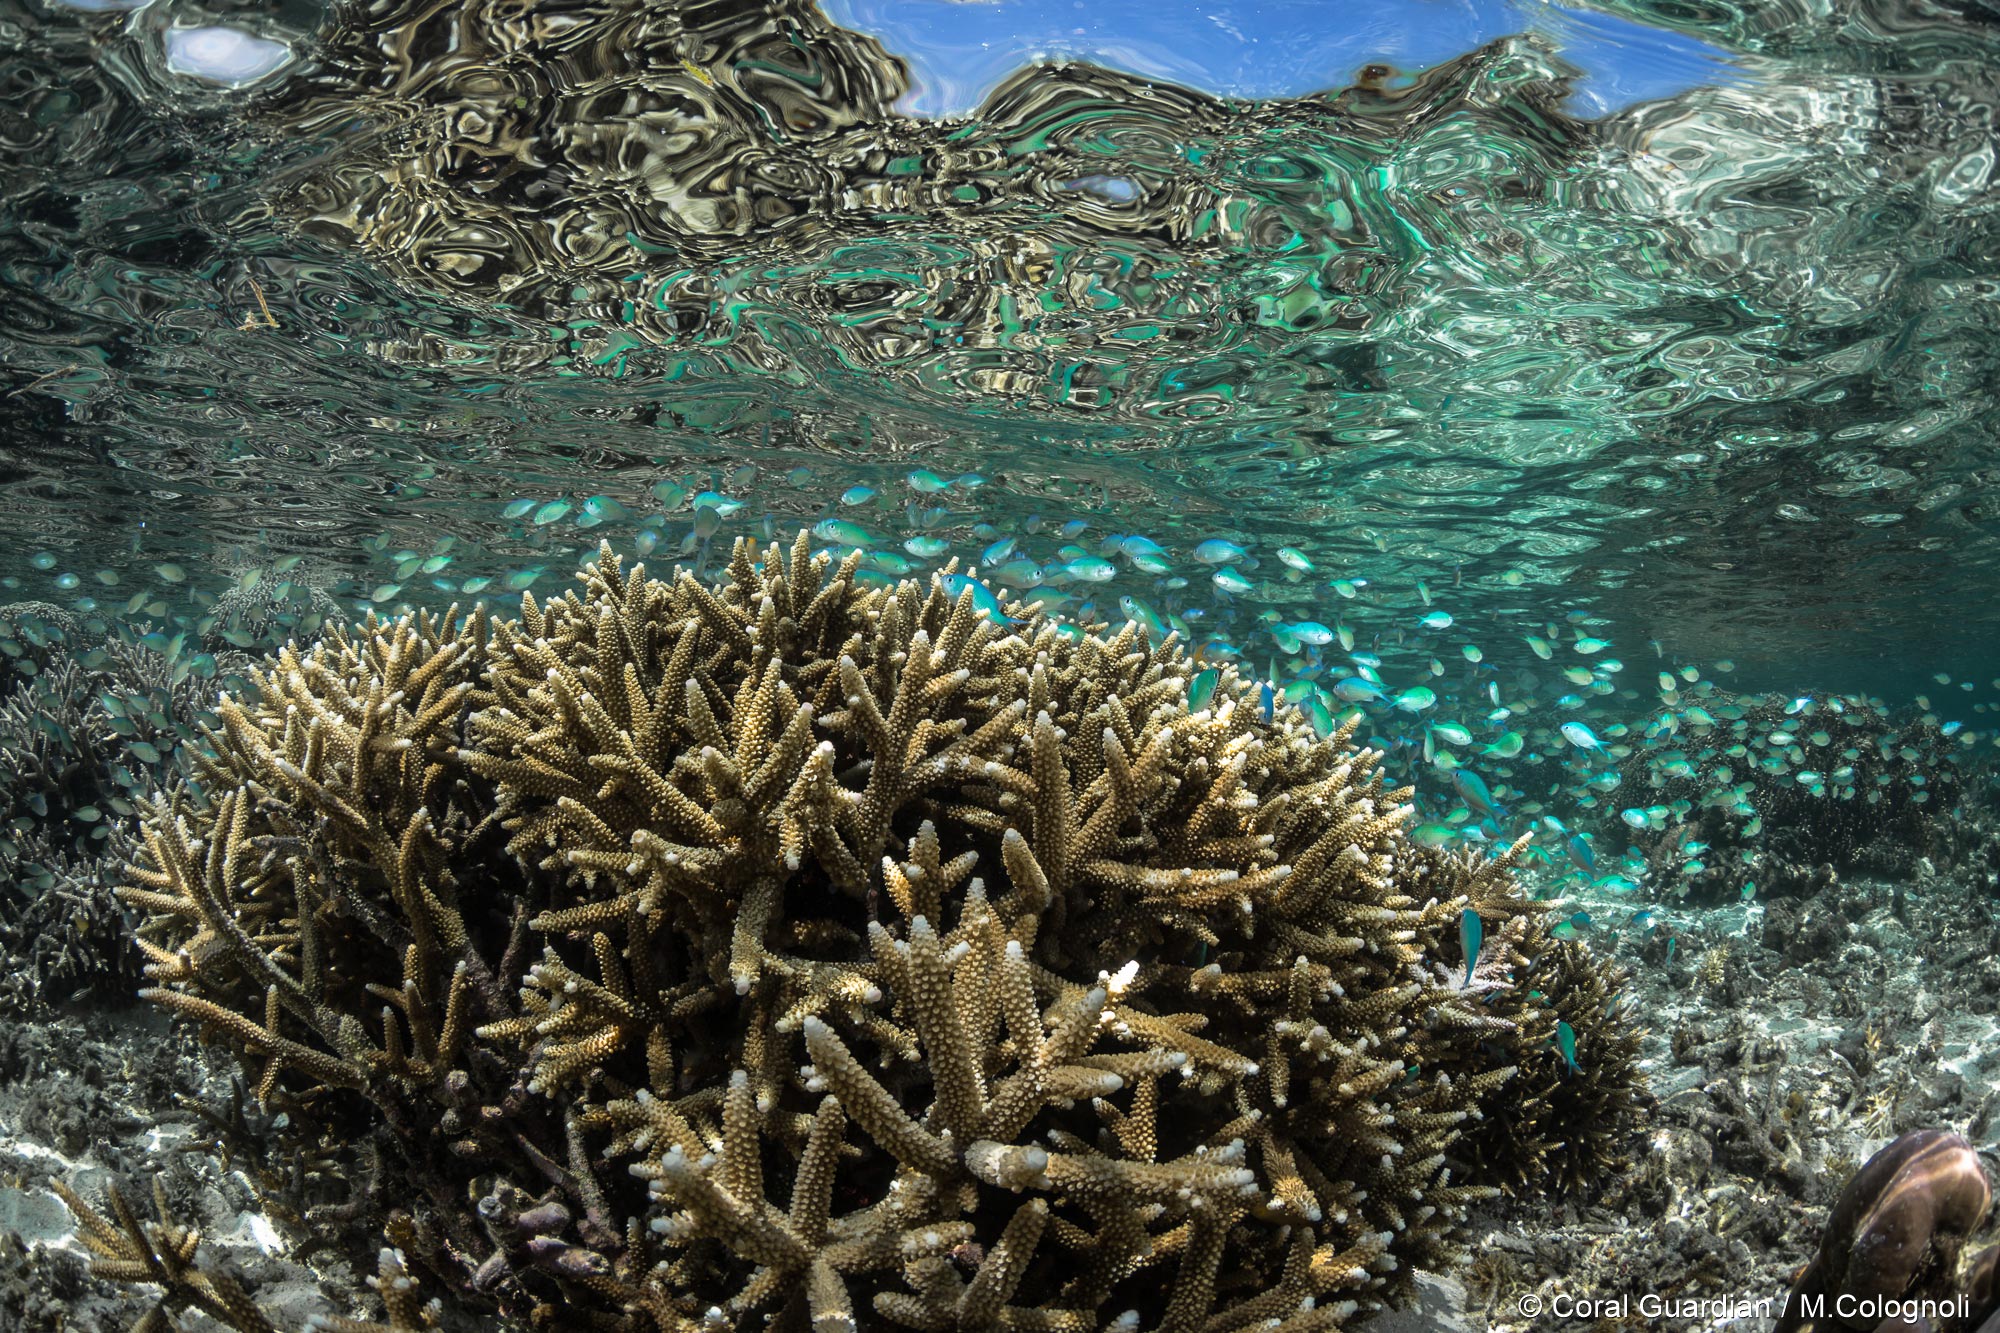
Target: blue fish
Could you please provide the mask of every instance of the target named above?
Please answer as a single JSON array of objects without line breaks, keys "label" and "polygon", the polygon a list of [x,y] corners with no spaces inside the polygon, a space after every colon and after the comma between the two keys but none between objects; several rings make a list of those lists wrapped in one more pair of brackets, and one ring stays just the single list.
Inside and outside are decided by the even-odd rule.
[{"label": "blue fish", "polygon": [[1576,1036],[1572,1027],[1565,1021],[1559,1020],[1556,1026],[1556,1042],[1570,1074],[1579,1073],[1579,1066],[1576,1057]]},{"label": "blue fish", "polygon": [[847,520],[826,518],[815,524],[812,530],[814,536],[819,540],[849,547],[865,548],[881,544],[877,537],[859,524]]},{"label": "blue fish", "polygon": [[941,577],[941,581],[948,595],[955,601],[970,590],[973,607],[994,623],[1010,623],[997,596],[982,584],[969,576],[952,574]]},{"label": "blue fish", "polygon": [[1361,677],[1356,676],[1343,678],[1333,688],[1333,692],[1346,703],[1360,703],[1380,700],[1385,697],[1386,692],[1383,687]]},{"label": "blue fish", "polygon": [[1033,560],[1023,557],[1010,560],[988,571],[997,581],[1008,587],[1026,588],[1041,584],[1043,577],[1042,567]]},{"label": "blue fish", "polygon": [[1188,697],[1190,712],[1198,712],[1208,707],[1216,691],[1220,674],[1219,669],[1211,667],[1198,672],[1190,682]]},{"label": "blue fish", "polygon": [[1193,553],[1196,560],[1207,565],[1226,565],[1245,556],[1248,552],[1241,546],[1221,538],[1210,538],[1197,545]]},{"label": "blue fish", "polygon": [[1093,583],[1104,582],[1116,577],[1116,567],[1102,557],[1083,555],[1071,559],[1060,567],[1061,571],[1070,578]]},{"label": "blue fish", "polygon": [[1565,847],[1571,861],[1586,874],[1594,874],[1596,868],[1594,850],[1582,834],[1574,834],[1567,840]]},{"label": "blue fish", "polygon": [[1400,692],[1393,701],[1393,706],[1397,709],[1415,714],[1420,713],[1434,706],[1437,698],[1435,692],[1424,686],[1414,686]]},{"label": "blue fish", "polygon": [[1450,780],[1454,789],[1468,805],[1496,819],[1505,818],[1506,811],[1498,804],[1484,780],[1475,771],[1462,767],[1451,770]]},{"label": "blue fish", "polygon": [[1473,908],[1462,909],[1459,926],[1460,939],[1466,962],[1466,970],[1463,985],[1468,987],[1472,980],[1478,957],[1483,941],[1483,920]]},{"label": "blue fish", "polygon": [[1237,594],[1251,591],[1256,585],[1232,565],[1224,565],[1211,575],[1211,582],[1224,593]]},{"label": "blue fish", "polygon": [[1119,602],[1121,610],[1129,620],[1136,622],[1146,629],[1155,644],[1162,643],[1171,631],[1167,623],[1152,606],[1142,599],[1128,594],[1120,597]]},{"label": "blue fish", "polygon": [[1260,682],[1260,717],[1263,722],[1268,724],[1273,720],[1275,700],[1275,690],[1271,681],[1267,679]]},{"label": "blue fish", "polygon": [[732,499],[714,491],[703,491],[693,497],[692,506],[695,510],[712,509],[722,516],[732,515],[745,507],[746,502],[742,500]]},{"label": "blue fish", "polygon": [[[1582,750],[1601,753],[1604,747],[1589,727],[1579,722],[1567,722],[1560,727],[1561,734],[1575,747]],[[1564,696],[1568,698],[1576,696]]]}]

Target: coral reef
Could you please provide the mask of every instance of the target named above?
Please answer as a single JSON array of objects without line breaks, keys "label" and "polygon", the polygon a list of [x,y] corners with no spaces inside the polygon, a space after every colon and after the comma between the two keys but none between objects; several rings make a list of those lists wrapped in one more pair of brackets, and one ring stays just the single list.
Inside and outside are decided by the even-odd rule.
[{"label": "coral reef", "polygon": [[[1485,918],[1529,921],[1530,938],[1520,952],[1529,961],[1505,970],[1509,982],[1482,996],[1482,1010],[1511,1027],[1504,1044],[1516,1054],[1520,1072],[1501,1096],[1487,1099],[1480,1115],[1463,1125],[1451,1153],[1471,1179],[1530,1195],[1580,1193],[1626,1165],[1626,1147],[1620,1130],[1646,1102],[1636,1074],[1640,1033],[1628,1021],[1627,973],[1580,945],[1546,936],[1544,921],[1510,874],[1521,849],[1519,844],[1494,858],[1475,852],[1447,852],[1412,844],[1401,856],[1408,892],[1423,898],[1474,904]],[[1577,1052],[1578,1069],[1570,1069],[1560,1050],[1557,1024],[1567,1024]],[[1475,1048],[1492,1040],[1490,1032],[1461,1028],[1457,1039]],[[1428,958],[1447,952],[1435,937],[1425,935],[1419,943]],[[1460,1064],[1470,1067],[1479,1057],[1470,1047],[1457,1053]]]},{"label": "coral reef", "polygon": [[33,650],[14,659],[18,679],[0,703],[0,876],[7,884],[0,906],[0,1004],[27,1010],[83,986],[126,988],[138,978],[137,959],[111,887],[129,852],[124,821],[134,816],[145,793],[180,774],[178,744],[194,733],[199,684],[184,675],[177,681],[161,656],[143,645],[117,640],[99,642],[74,616],[31,602],[0,610],[0,632]]},{"label": "coral reef", "polygon": [[140,980],[140,960],[115,894],[121,859],[133,849],[121,830],[98,853],[78,856],[33,837],[14,843],[20,853],[11,890],[0,904],[0,1008],[22,1013],[39,1012],[62,999],[84,992],[127,992]]},{"label": "coral reef", "polygon": [[308,645],[320,638],[327,626],[345,619],[336,600],[313,582],[305,581],[298,572],[269,570],[257,566],[239,577],[236,584],[216,597],[197,624],[203,648],[222,663],[225,674],[238,674],[249,662],[245,654],[272,650],[291,639]]},{"label": "coral reef", "polygon": [[322,591],[302,583],[246,578],[215,601],[191,632],[215,640],[207,653],[189,648],[190,635],[141,625],[127,635],[48,603],[30,601],[0,607],[0,646],[17,678],[0,702],[0,876],[10,888],[0,894],[0,1005],[27,1012],[86,988],[127,992],[139,978],[138,958],[112,887],[130,856],[129,828],[142,800],[158,787],[179,785],[193,768],[186,746],[218,718],[206,708],[218,681],[239,683],[264,651],[295,634],[309,644],[338,607]]},{"label": "coral reef", "polygon": [[[195,798],[170,791],[152,806],[126,898],[143,912],[151,998],[229,1043],[294,1134],[371,1145],[381,1164],[341,1214],[385,1224],[397,1247],[471,1302],[531,1318],[679,1331],[767,1317],[780,1329],[888,1323],[919,1328],[1322,1328],[1407,1291],[1413,1267],[1451,1262],[1467,1205],[1504,1185],[1575,1184],[1619,1154],[1638,1095],[1618,976],[1553,938],[1499,863],[1445,858],[1410,844],[1372,753],[1316,734],[1290,710],[1261,722],[1247,686],[1227,673],[1211,707],[1188,709],[1189,660],[1131,627],[1109,639],[1040,620],[999,624],[944,578],[878,589],[801,537],[790,557],[739,543],[724,587],[626,573],[607,549],[568,596],[507,619],[454,613],[369,622],[277,656],[248,698],[223,698]],[[1485,925],[1473,958],[1458,943],[1466,912]]]},{"label": "coral reef", "polygon": [[1607,841],[1629,840],[1642,849],[1655,879],[1695,903],[1724,903],[1751,891],[1764,897],[1808,894],[1837,874],[1861,873],[1909,877],[1920,857],[1953,858],[1970,836],[1958,827],[1968,786],[1963,777],[1963,745],[1934,715],[1894,719],[1880,701],[1854,696],[1714,696],[1698,725],[1676,721],[1672,728],[1656,726],[1624,761],[1621,798],[1630,807],[1657,803],[1687,816],[1662,832],[1611,829]]},{"label": "coral reef", "polygon": [[[97,1212],[59,1179],[50,1184],[79,1222],[81,1240],[93,1258],[90,1275],[124,1283],[160,1287],[160,1297],[135,1327],[135,1333],[177,1328],[176,1315],[191,1308],[240,1333],[279,1333],[241,1284],[226,1272],[205,1268],[194,1261],[201,1238],[199,1231],[174,1221],[163,1177],[155,1176],[153,1186],[156,1222],[145,1222],[114,1184],[108,1190],[112,1219]],[[387,1322],[315,1314],[308,1320],[305,1333],[420,1333],[437,1325],[437,1304],[422,1302],[402,1255],[388,1247],[378,1255],[378,1276],[370,1282],[386,1306]]]},{"label": "coral reef", "polygon": [[17,674],[32,676],[68,645],[80,644],[90,638],[81,618],[74,612],[46,601],[26,600],[0,606],[0,652],[10,659]]},{"label": "coral reef", "polygon": [[[258,1109],[231,1105],[233,1062],[221,1050],[207,1050],[160,1011],[127,995],[121,1001],[107,996],[27,1018],[0,1012],[0,1327],[11,1333],[79,1333],[130,1329],[152,1302],[134,1308],[132,1289],[90,1274],[86,1231],[54,1191],[58,1180],[103,1209],[114,1187],[140,1207],[163,1181],[176,1223],[200,1229],[202,1246],[195,1265],[242,1287],[277,1328],[303,1333],[314,1314],[381,1318],[382,1305],[369,1297],[364,1275],[375,1272],[373,1250],[352,1263],[329,1246],[285,1246],[280,1236],[297,1233],[289,1203],[316,1165],[247,1137],[269,1128]],[[215,1323],[185,1314],[177,1327],[215,1329]],[[444,1323],[445,1333],[470,1333],[470,1323]]]}]

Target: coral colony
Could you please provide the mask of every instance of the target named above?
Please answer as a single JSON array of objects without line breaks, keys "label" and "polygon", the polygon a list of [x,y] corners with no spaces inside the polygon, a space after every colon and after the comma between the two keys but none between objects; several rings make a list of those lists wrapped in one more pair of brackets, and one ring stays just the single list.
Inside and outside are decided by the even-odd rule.
[{"label": "coral colony", "polygon": [[[1617,968],[1558,938],[1499,857],[1421,847],[1402,831],[1410,810],[1347,728],[1323,738],[1293,705],[1267,709],[1232,667],[1188,697],[1202,665],[1130,624],[1109,637],[948,592],[949,577],[870,586],[801,537],[790,554],[738,543],[722,586],[627,572],[607,548],[566,596],[508,617],[454,613],[368,621],[281,653],[220,706],[196,780],[152,804],[124,899],[143,915],[148,997],[232,1048],[295,1151],[355,1154],[352,1195],[331,1201],[357,1253],[378,1251],[388,1324],[322,1320],[325,1329],[415,1329],[436,1316],[413,1295],[417,1272],[468,1305],[553,1328],[1330,1329],[1407,1293],[1414,1269],[1452,1263],[1468,1203],[1500,1192],[1565,1191],[1618,1164],[1641,1098]],[[201,1308],[241,1331],[270,1327],[228,1277],[202,1271],[186,1228],[143,1221],[114,1194],[115,1224],[74,1200],[103,1275],[162,1287],[165,1309]]]}]

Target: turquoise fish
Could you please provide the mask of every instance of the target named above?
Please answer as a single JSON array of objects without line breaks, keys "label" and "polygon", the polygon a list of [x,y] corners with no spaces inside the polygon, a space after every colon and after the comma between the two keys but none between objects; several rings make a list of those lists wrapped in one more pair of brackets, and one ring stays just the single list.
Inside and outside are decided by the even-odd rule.
[{"label": "turquoise fish", "polygon": [[1008,619],[996,594],[976,580],[968,576],[955,574],[941,576],[941,581],[947,593],[955,601],[969,591],[973,607],[995,623],[1008,623]]},{"label": "turquoise fish", "polygon": [[1465,908],[1461,913],[1459,926],[1460,940],[1466,964],[1463,986],[1470,986],[1472,979],[1483,940],[1483,922],[1478,912],[1471,908]]},{"label": "turquoise fish", "polygon": [[1199,671],[1190,682],[1188,694],[1188,703],[1191,712],[1199,712],[1207,708],[1212,700],[1219,682],[1220,673],[1219,669],[1211,667]]}]

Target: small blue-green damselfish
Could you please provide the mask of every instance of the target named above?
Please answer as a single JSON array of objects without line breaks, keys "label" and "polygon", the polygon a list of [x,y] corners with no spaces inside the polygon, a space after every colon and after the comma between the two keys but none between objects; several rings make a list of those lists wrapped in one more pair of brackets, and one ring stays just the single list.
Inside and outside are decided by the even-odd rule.
[{"label": "small blue-green damselfish", "polygon": [[954,574],[942,576],[941,581],[947,594],[955,600],[970,590],[973,608],[995,623],[1008,623],[1008,619],[997,596],[981,583],[967,576]]},{"label": "small blue-green damselfish", "polygon": [[1460,939],[1466,962],[1466,971],[1463,985],[1470,985],[1483,941],[1483,922],[1478,912],[1471,908],[1462,909],[1460,921]]},{"label": "small blue-green damselfish", "polygon": [[1198,712],[1208,707],[1215,693],[1219,680],[1219,669],[1211,667],[1202,670],[1195,675],[1189,684],[1188,701],[1190,711]]},{"label": "small blue-green damselfish", "polygon": [[1556,1026],[1556,1042],[1570,1073],[1578,1073],[1579,1067],[1576,1057],[1576,1036],[1572,1027],[1565,1021],[1559,1020]]}]

